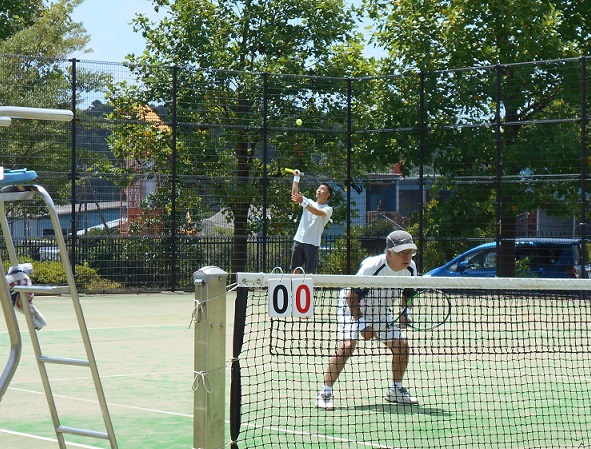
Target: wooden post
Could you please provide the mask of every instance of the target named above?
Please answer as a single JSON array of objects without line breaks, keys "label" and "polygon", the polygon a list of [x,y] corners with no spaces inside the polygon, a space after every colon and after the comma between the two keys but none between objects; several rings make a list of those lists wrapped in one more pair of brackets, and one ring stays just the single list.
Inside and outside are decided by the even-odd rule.
[{"label": "wooden post", "polygon": [[194,273],[193,277],[195,286],[195,306],[194,319],[195,331],[194,354],[194,433],[193,448],[198,449],[224,448],[225,432],[225,407],[226,399],[225,395],[226,359],[226,287],[227,273],[217,267],[204,267]]}]

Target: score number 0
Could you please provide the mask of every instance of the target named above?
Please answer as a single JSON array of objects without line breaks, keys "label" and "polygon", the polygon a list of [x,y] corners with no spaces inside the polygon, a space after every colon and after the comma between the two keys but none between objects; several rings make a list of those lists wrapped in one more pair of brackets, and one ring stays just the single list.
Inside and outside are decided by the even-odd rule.
[{"label": "score number 0", "polygon": [[268,314],[272,317],[308,317],[314,315],[313,292],[313,283],[312,279],[277,279],[273,280],[269,280],[268,295]]}]

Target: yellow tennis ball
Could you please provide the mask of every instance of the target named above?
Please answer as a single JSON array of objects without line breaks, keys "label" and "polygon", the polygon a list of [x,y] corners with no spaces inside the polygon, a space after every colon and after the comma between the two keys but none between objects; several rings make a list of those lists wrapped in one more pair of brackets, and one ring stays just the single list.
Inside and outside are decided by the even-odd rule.
[{"label": "yellow tennis ball", "polygon": [[297,126],[301,126],[303,123],[303,121],[302,120],[298,118],[297,120],[296,118],[296,124]]}]

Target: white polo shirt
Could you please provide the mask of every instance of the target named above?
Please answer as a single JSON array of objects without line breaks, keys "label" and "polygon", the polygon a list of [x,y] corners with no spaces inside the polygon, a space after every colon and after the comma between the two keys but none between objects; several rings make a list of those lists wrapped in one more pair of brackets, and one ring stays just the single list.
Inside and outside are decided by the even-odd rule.
[{"label": "white polo shirt", "polygon": [[307,201],[314,207],[323,210],[326,214],[326,216],[320,216],[313,214],[306,209],[304,209],[300,220],[298,228],[293,240],[300,243],[309,244],[318,247],[320,247],[323,230],[330,220],[331,216],[333,212],[333,208],[327,204],[319,204],[308,199]]}]

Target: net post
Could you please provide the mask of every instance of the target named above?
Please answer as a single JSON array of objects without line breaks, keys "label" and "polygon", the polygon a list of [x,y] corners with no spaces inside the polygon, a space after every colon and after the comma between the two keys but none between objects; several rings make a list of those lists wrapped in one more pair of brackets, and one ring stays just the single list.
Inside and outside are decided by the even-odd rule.
[{"label": "net post", "polygon": [[194,398],[193,448],[198,449],[218,448],[224,446],[225,428],[225,374],[226,332],[226,287],[227,273],[217,267],[205,267],[193,273],[193,278],[195,286],[195,300],[194,323],[195,328],[194,349],[194,380],[193,384]]}]

